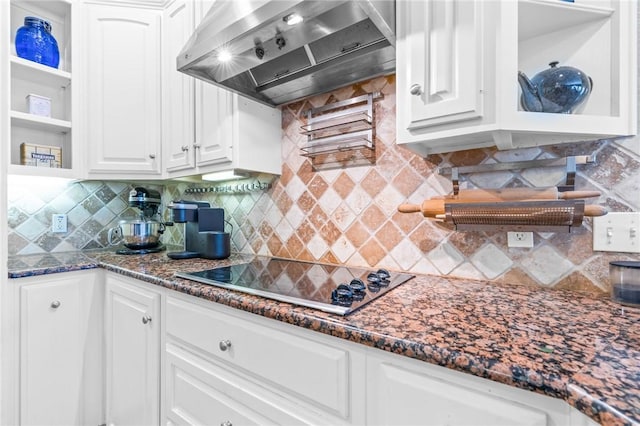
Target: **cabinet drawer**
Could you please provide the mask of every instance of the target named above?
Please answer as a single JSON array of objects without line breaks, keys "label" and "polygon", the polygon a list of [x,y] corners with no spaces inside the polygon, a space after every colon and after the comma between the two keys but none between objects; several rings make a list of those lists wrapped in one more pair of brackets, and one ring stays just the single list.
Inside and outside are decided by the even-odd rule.
[{"label": "cabinet drawer", "polygon": [[348,351],[332,347],[326,344],[302,337],[292,332],[287,332],[252,321],[248,321],[229,314],[172,298],[167,298],[166,330],[168,334],[209,354],[216,360],[227,363],[237,370],[256,376],[272,388],[294,394],[298,397],[320,406],[323,410],[345,419],[349,416],[350,362]]},{"label": "cabinet drawer", "polygon": [[241,381],[226,369],[209,363],[196,356],[170,343],[166,351],[166,376],[167,424],[192,424],[209,425],[226,424],[241,425],[308,424],[308,422],[286,411],[286,408],[276,406],[267,400],[256,387]]}]

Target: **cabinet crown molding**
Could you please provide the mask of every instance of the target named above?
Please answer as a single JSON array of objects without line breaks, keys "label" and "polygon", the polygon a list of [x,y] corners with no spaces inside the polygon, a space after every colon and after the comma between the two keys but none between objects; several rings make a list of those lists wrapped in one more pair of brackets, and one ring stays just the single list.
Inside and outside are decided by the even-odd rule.
[{"label": "cabinet crown molding", "polygon": [[128,6],[140,8],[140,7],[147,8],[163,10],[167,8],[167,7],[176,0],[85,0],[85,3],[96,4],[112,5],[123,6]]}]

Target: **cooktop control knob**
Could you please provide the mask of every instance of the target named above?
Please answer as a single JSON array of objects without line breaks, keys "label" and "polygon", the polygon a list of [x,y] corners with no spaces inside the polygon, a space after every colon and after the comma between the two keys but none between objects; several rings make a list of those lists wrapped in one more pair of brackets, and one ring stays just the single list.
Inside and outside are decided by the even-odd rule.
[{"label": "cooktop control knob", "polygon": [[378,270],[376,273],[381,279],[387,280],[389,279],[391,275],[389,271],[383,268],[379,269]]},{"label": "cooktop control knob", "polygon": [[341,306],[349,306],[353,303],[354,297],[354,293],[352,289],[348,285],[344,284],[339,284],[337,288],[333,290],[331,295],[332,303]]},{"label": "cooktop control knob", "polygon": [[366,287],[364,283],[361,279],[357,278],[355,278],[350,282],[349,286],[353,292],[353,296],[354,300],[363,300],[366,294]]}]

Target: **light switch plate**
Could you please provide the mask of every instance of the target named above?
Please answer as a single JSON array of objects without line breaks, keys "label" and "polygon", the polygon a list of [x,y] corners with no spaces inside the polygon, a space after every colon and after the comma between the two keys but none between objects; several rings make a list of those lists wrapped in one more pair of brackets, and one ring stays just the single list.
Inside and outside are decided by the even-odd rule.
[{"label": "light switch plate", "polygon": [[593,251],[605,251],[635,253],[640,253],[640,212],[611,212],[605,215],[593,218]]}]

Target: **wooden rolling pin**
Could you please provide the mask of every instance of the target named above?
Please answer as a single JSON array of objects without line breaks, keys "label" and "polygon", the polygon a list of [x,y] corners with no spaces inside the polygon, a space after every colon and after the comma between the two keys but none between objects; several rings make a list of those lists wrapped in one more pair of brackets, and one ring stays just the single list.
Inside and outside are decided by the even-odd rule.
[{"label": "wooden rolling pin", "polygon": [[[450,203],[454,200],[434,199],[430,199],[424,201],[421,205],[413,204],[403,204],[398,207],[398,211],[402,213],[409,213],[420,212],[424,217],[435,218],[440,215],[445,214],[445,202]],[[593,216],[603,216],[607,214],[606,208],[596,205],[586,205],[585,207],[584,216],[592,217]],[[469,203],[468,200],[460,201],[462,200],[455,200],[458,203]]]},{"label": "wooden rolling pin", "polygon": [[474,189],[460,190],[457,196],[451,195],[434,197],[431,199],[443,199],[449,202],[488,202],[534,200],[544,200],[575,199],[599,197],[601,193],[597,191],[572,191],[560,192],[556,187],[548,188],[513,188],[491,189]]}]

